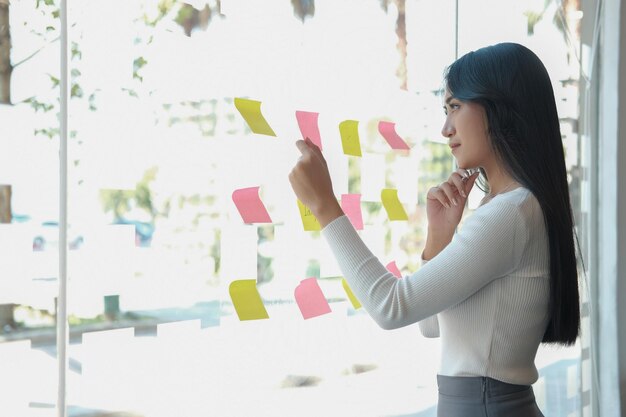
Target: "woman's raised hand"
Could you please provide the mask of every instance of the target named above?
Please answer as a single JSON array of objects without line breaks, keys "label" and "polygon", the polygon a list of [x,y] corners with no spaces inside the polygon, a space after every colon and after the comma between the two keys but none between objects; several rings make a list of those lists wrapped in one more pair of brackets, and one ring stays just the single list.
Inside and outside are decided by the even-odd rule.
[{"label": "woman's raised hand", "polygon": [[478,171],[471,174],[466,170],[462,169],[458,169],[449,176],[448,180],[434,187],[430,188],[427,194],[427,213],[429,233],[440,233],[451,238],[461,219],[467,198],[474,184],[476,179],[479,175]]},{"label": "woman's raised hand", "polygon": [[332,183],[326,161],[321,151],[310,139],[306,138],[305,140],[297,140],[296,145],[302,154],[293,168],[289,175],[289,180],[294,191],[297,197],[304,205],[308,207],[323,227],[338,217],[344,214],[333,192]]}]

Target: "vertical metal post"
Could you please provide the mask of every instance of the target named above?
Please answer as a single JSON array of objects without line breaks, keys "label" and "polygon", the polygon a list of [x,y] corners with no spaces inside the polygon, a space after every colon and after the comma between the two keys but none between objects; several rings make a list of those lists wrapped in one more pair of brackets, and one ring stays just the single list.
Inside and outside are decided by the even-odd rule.
[{"label": "vertical metal post", "polygon": [[67,0],[60,0],[60,28],[61,32],[60,43],[60,138],[59,155],[60,161],[59,212],[59,270],[58,279],[59,285],[58,292],[56,322],[57,328],[58,389],[57,410],[57,417],[66,417],[67,412],[66,401],[66,379],[68,367],[67,348],[69,339],[68,334],[67,305],[67,194],[67,162],[68,112],[69,87],[68,80],[68,33]]}]

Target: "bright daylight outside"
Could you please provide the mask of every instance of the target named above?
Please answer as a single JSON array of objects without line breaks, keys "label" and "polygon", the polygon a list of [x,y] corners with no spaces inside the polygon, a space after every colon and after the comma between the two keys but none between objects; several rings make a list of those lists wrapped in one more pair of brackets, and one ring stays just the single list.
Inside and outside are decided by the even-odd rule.
[{"label": "bright daylight outside", "polygon": [[[453,1],[431,0],[113,1],[69,0],[68,5],[71,94],[69,103],[68,256],[69,369],[65,383],[69,416],[193,417],[198,416],[435,416],[440,341],[422,337],[415,325],[388,332],[378,327],[353,296],[314,220],[297,202],[287,176],[300,154],[293,143],[305,135],[315,135],[328,161],[335,192],[368,246],[391,271],[403,277],[418,269],[425,238],[425,198],[428,188],[448,178],[455,164],[441,129],[444,119],[441,94],[443,71],[459,54],[504,40],[522,43],[537,53],[549,69],[557,97],[576,219],[580,219],[581,158],[578,132],[579,24],[578,1],[508,0]],[[0,416],[56,416],[58,374],[55,315],[59,268],[59,222],[60,0],[0,0],[0,77],[3,86],[0,113]],[[546,416],[581,416],[581,347],[540,349],[537,360],[540,377],[534,387],[539,405]],[[475,188],[469,200],[469,211],[476,208],[483,194]]]}]

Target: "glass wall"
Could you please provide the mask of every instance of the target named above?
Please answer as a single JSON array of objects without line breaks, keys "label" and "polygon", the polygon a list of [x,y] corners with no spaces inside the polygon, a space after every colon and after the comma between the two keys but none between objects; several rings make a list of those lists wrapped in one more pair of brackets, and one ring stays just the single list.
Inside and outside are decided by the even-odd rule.
[{"label": "glass wall", "polygon": [[[359,232],[381,261],[404,276],[417,269],[425,235],[425,196],[428,188],[446,179],[455,165],[440,131],[444,119],[440,94],[443,70],[456,56],[484,45],[507,40],[526,44],[541,56],[554,78],[575,203],[580,196],[576,84],[578,80],[575,27],[553,23],[558,3],[481,1],[480,5],[433,0],[383,2],[343,1],[246,2],[234,1],[107,1],[69,1],[71,97],[70,102],[68,304],[70,326],[69,369],[66,389],[70,416],[129,415],[146,416],[266,416],[289,415],[435,416],[439,340],[422,338],[414,325],[391,332],[380,330],[353,298],[324,240],[294,196],[286,177],[300,155],[293,143],[304,135],[314,135],[328,160],[336,195],[363,225]],[[4,326],[0,347],[12,372],[0,376],[17,388],[21,415],[54,415],[56,383],[54,309],[58,270],[58,130],[58,1],[14,1],[10,4],[13,65],[12,105],[2,106],[0,183],[11,184],[13,221],[1,235],[5,294],[14,322]],[[541,377],[534,388],[545,416],[580,415],[580,347],[558,350],[542,349],[537,359]],[[406,220],[392,220],[382,201],[383,189],[390,189],[406,214]],[[478,191],[469,200],[473,210],[482,197]],[[18,363],[32,363],[26,377]]]}]

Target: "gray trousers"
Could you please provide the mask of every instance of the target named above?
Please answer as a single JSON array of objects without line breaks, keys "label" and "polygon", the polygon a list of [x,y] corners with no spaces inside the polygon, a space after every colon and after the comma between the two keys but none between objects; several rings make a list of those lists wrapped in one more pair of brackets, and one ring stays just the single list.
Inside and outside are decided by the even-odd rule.
[{"label": "gray trousers", "polygon": [[532,386],[508,384],[488,377],[454,377],[438,375],[437,379],[439,392],[439,398],[437,412],[437,417],[498,417],[502,416],[511,417],[544,417],[535,401]]}]

